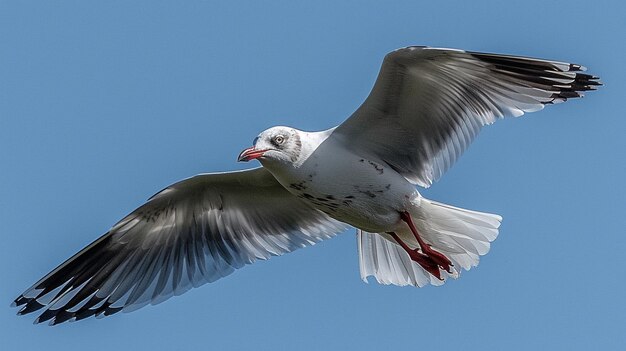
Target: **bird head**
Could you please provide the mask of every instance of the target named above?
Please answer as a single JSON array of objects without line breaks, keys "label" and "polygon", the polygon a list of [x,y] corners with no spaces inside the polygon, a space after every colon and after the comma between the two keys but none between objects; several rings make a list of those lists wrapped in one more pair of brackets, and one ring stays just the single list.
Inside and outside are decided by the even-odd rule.
[{"label": "bird head", "polygon": [[297,161],[300,155],[302,145],[299,131],[289,127],[279,126],[270,128],[262,132],[254,139],[253,146],[243,150],[238,157],[238,161],[249,161],[255,159],[259,159],[259,161],[270,161],[284,163],[293,163]]}]

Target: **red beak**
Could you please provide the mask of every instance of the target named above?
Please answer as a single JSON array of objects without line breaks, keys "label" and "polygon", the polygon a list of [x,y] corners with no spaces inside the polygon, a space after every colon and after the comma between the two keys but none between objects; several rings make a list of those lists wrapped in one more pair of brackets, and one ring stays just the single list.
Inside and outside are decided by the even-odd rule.
[{"label": "red beak", "polygon": [[238,162],[245,161],[249,161],[261,157],[268,149],[258,150],[253,146],[243,150],[238,157]]}]

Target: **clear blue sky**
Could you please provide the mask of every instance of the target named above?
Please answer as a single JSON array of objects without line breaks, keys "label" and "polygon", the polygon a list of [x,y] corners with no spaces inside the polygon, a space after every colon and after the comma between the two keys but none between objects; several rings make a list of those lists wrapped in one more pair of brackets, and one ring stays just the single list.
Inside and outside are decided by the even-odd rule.
[{"label": "clear blue sky", "polygon": [[[293,1],[105,1],[1,1],[0,6],[0,255],[0,333],[4,350],[100,350],[135,349],[296,350],[344,349],[366,350],[565,349],[617,349],[626,344],[625,260],[626,232],[626,121],[623,105],[626,94],[624,5],[620,2],[560,1],[489,2]],[[406,45],[431,45],[567,60],[584,64],[606,84],[603,89],[584,98],[487,127],[458,163],[424,195],[456,206],[498,213],[505,217],[500,236],[479,267],[442,286],[419,289],[365,284],[359,280],[354,231],[311,248],[249,266],[220,281],[134,313],[58,326],[32,325],[33,316],[15,317],[10,301],[55,266],[86,245],[156,191],[177,180],[201,172],[239,169],[256,165],[235,163],[236,156],[262,130],[278,123],[315,131],[341,123],[362,101],[370,89],[385,53]]]}]

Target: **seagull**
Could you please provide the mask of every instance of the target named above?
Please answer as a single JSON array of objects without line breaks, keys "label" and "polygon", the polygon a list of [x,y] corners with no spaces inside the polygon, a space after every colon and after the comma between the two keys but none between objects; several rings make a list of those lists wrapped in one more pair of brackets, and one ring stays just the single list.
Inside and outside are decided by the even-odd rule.
[{"label": "seagull", "polygon": [[577,98],[601,85],[598,77],[584,73],[581,65],[541,59],[440,48],[414,46],[399,49],[387,54],[371,93],[357,110],[339,126],[324,131],[308,132],[285,126],[272,127],[260,133],[251,146],[239,154],[238,161],[258,160],[263,167],[231,172],[199,174],[170,185],[118,222],[105,234],[57,267],[14,300],[13,306],[21,306],[18,316],[44,309],[34,323],[46,322],[51,325],[135,310],[149,304],[156,304],[188,290],[217,280],[248,264],[290,252],[335,236],[350,227],[356,228],[361,278],[365,281],[372,275],[379,283],[403,286],[439,285],[478,264],[498,235],[502,218],[497,215],[458,208],[421,197],[416,187],[429,187],[451,167],[484,126],[508,116],[517,117],[572,98]]}]

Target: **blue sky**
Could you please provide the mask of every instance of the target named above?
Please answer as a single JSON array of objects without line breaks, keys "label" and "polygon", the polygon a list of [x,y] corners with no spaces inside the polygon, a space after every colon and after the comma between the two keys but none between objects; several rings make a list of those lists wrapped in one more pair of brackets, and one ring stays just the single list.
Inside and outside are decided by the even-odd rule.
[{"label": "blue sky", "polygon": [[[178,349],[259,350],[380,349],[617,349],[626,344],[626,317],[624,259],[626,210],[626,122],[622,105],[626,90],[624,5],[617,1],[434,2],[317,1],[313,2],[207,1],[143,1],[73,2],[1,1],[0,10],[0,215],[2,221],[0,253],[0,332],[4,349]],[[457,206],[501,214],[504,218],[500,236],[479,267],[442,286],[419,289],[365,284],[359,280],[354,231],[307,249],[249,266],[220,281],[155,306],[101,320],[92,319],[53,328],[31,325],[33,317],[16,317],[8,303],[32,283],[94,239],[155,192],[174,181],[201,172],[240,169],[255,165],[235,163],[236,156],[262,129],[281,124],[313,131],[339,124],[362,102],[372,86],[384,54],[406,45],[430,45],[567,60],[585,65],[607,85],[589,96],[486,128],[457,164],[424,195]]]}]

